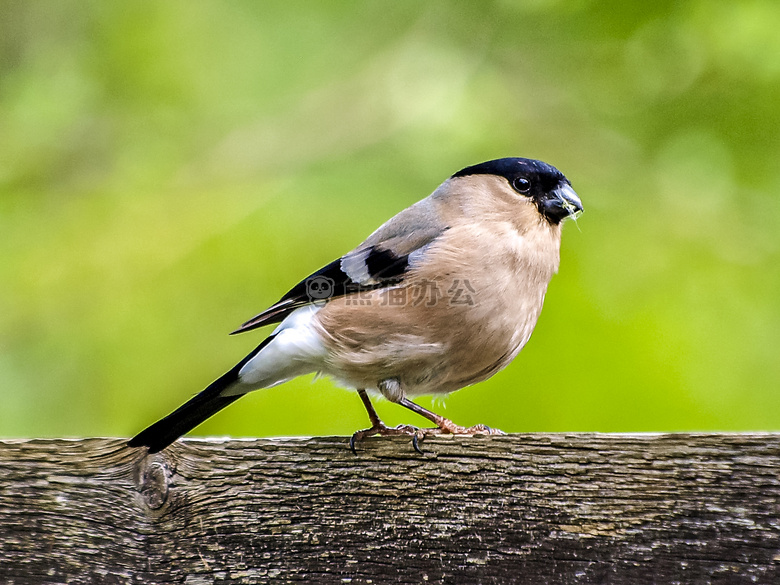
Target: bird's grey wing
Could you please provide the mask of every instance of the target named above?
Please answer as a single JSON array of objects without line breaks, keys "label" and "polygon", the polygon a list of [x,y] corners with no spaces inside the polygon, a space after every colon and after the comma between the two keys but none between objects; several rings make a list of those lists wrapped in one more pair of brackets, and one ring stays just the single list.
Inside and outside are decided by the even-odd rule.
[{"label": "bird's grey wing", "polygon": [[[391,286],[400,282],[408,269],[424,255],[425,249],[448,228],[437,220],[432,208],[433,202],[427,198],[402,211],[380,227],[355,249],[310,275],[296,285],[275,304],[243,324],[230,334],[242,333],[265,325],[280,322],[298,308],[315,302],[367,290]],[[319,295],[313,296],[311,287],[314,282],[331,288],[326,297]]]}]

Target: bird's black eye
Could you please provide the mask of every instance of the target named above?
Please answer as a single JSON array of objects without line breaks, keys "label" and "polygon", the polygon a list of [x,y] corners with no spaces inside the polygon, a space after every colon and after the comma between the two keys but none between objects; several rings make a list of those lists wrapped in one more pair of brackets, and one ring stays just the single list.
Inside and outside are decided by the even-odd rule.
[{"label": "bird's black eye", "polygon": [[530,192],[531,188],[531,181],[524,177],[516,177],[512,182],[513,188],[517,191],[522,194],[526,194]]}]

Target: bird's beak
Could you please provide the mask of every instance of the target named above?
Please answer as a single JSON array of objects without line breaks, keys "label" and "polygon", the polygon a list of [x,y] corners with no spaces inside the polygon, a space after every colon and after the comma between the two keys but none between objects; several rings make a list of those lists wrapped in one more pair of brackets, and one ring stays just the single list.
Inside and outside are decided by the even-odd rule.
[{"label": "bird's beak", "polygon": [[568,183],[563,183],[547,194],[548,196],[541,200],[541,211],[551,222],[558,223],[568,217],[572,217],[576,219],[583,211],[582,203],[577,194]]}]

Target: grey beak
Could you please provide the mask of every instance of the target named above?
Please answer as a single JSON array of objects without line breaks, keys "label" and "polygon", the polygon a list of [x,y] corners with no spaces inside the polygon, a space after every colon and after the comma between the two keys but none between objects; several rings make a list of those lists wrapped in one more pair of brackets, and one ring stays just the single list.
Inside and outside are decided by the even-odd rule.
[{"label": "grey beak", "polygon": [[561,183],[545,197],[540,201],[540,212],[553,223],[558,223],[568,217],[579,215],[583,210],[582,203],[578,195],[568,183]]}]

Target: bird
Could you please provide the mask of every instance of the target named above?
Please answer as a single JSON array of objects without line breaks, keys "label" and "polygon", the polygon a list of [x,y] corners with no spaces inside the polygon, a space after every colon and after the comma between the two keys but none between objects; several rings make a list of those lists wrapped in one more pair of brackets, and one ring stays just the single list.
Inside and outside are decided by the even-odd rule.
[{"label": "bird", "polygon": [[[148,453],[157,453],[248,392],[272,387],[305,374],[327,375],[342,387],[356,391],[366,409],[371,426],[353,433],[349,443],[354,453],[356,443],[373,435],[409,435],[419,451],[417,439],[432,434],[504,434],[483,424],[464,428],[410,400],[421,395],[446,395],[489,378],[508,365],[528,342],[540,314],[549,282],[559,268],[562,223],[583,213],[582,201],[559,169],[539,160],[509,156],[469,166],[453,174],[429,195],[392,217],[355,248],[299,282],[276,303],[244,323],[231,334],[244,333],[269,324],[278,324],[271,334],[237,364],[172,413],[146,428],[129,441],[129,447],[146,447]],[[388,426],[378,417],[368,393],[381,396],[430,420],[435,426],[423,430],[411,425]]]}]

